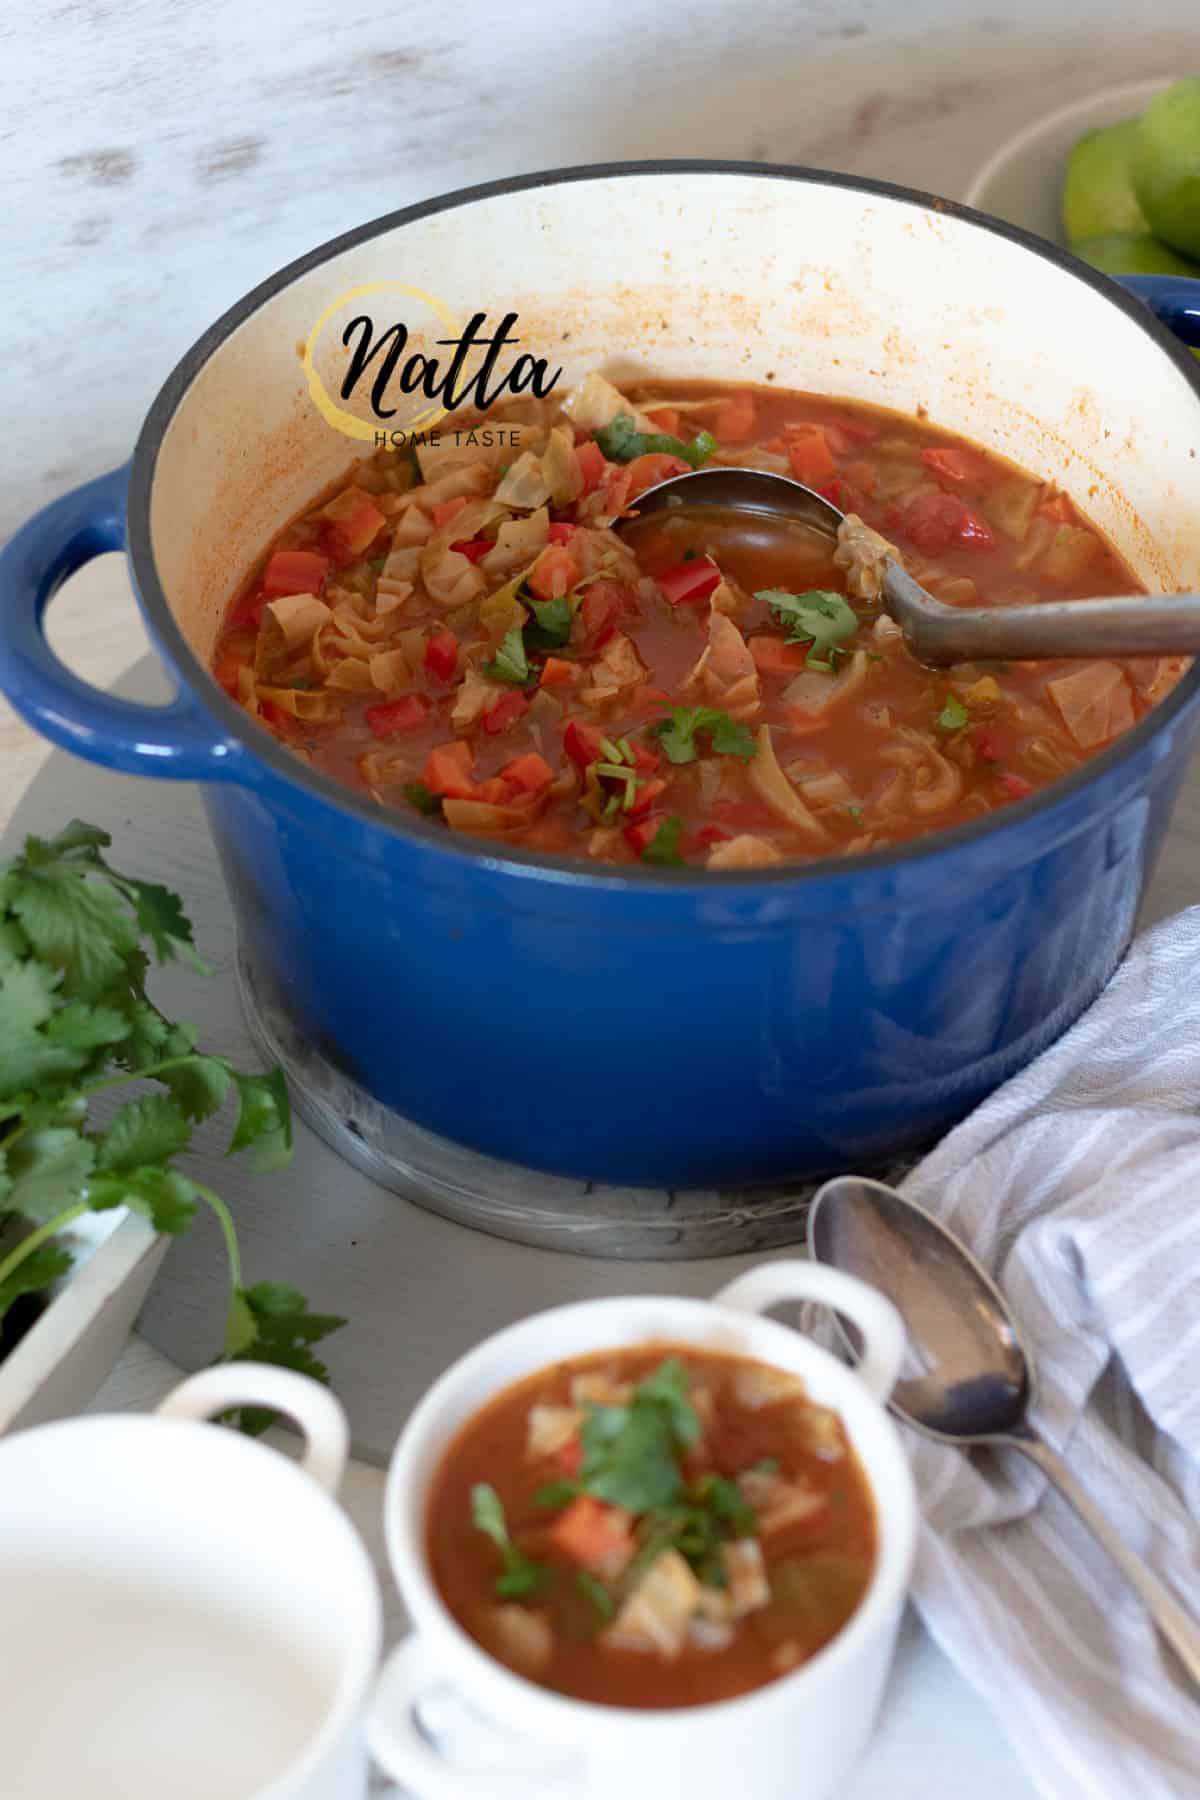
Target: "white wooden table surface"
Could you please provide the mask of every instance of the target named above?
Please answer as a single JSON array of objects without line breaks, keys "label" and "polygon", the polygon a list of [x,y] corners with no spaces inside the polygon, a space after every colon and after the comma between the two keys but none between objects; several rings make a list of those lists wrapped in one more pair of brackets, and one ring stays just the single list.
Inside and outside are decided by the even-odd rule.
[{"label": "white wooden table surface", "polygon": [[[919,0],[900,10],[881,0],[691,0],[686,14],[642,0],[616,8],[567,8],[533,0],[463,0],[452,10],[430,0],[361,0],[352,11],[314,0],[247,7],[238,0],[114,7],[106,0],[9,0],[0,13],[0,168],[5,196],[5,432],[0,443],[0,537],[54,495],[127,457],[142,414],[170,366],[211,318],[276,266],[350,225],[452,186],[536,167],[630,156],[722,155],[817,163],[955,193],[995,142],[1036,114],[1107,83],[1200,65],[1195,0],[1158,0],[1152,21],[1120,16],[1102,0],[1009,0],[995,8]],[[991,1718],[919,1629],[908,1629],[877,1741],[850,1789],[851,1800],[968,1793],[976,1800],[1018,1800],[1033,1792]],[[116,681],[144,654],[145,639],[119,561],[108,559],[80,577],[54,607],[52,633],[74,667],[102,686]],[[135,1338],[96,1402],[116,1409],[151,1407],[175,1378],[171,1364]],[[47,752],[0,704],[0,829],[11,817]],[[379,1472],[355,1464],[343,1497],[382,1571]],[[1193,799],[1174,833],[1190,852],[1159,887],[1156,912],[1185,898],[1198,830]],[[384,1574],[392,1634],[404,1620]]]}]

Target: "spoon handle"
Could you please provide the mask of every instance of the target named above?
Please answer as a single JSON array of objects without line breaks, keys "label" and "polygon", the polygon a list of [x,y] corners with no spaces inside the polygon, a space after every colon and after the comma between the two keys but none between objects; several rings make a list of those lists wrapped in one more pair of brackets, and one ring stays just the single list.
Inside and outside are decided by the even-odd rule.
[{"label": "spoon handle", "polygon": [[1132,656],[1200,651],[1200,594],[1116,597],[1010,606],[955,607],[933,599],[893,561],[885,569],[884,589],[890,613],[901,626],[910,651],[922,662],[938,665],[980,659],[1033,659],[1044,657]]},{"label": "spoon handle", "polygon": [[1138,1555],[1129,1548],[1056,1452],[1032,1433],[1008,1436],[993,1440],[1002,1447],[1018,1450],[1040,1467],[1100,1543],[1142,1599],[1164,1639],[1169,1643],[1194,1683],[1200,1688],[1200,1627]]}]

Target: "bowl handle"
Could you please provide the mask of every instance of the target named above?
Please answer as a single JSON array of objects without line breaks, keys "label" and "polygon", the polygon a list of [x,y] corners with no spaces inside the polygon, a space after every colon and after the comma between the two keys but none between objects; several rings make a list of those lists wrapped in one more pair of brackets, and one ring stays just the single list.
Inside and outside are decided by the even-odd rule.
[{"label": "bowl handle", "polygon": [[1151,275],[1130,275],[1115,277],[1119,284],[1144,302],[1160,321],[1165,325],[1184,343],[1193,347],[1200,347],[1200,281],[1190,277]]},{"label": "bowl handle", "polygon": [[818,1263],[795,1259],[767,1263],[743,1273],[713,1296],[714,1304],[759,1314],[784,1301],[814,1301],[830,1307],[854,1323],[862,1337],[863,1351],[855,1373],[876,1399],[886,1404],[900,1370],[906,1342],[905,1330],[898,1312],[888,1299],[855,1277]]},{"label": "bowl handle", "polygon": [[386,1659],[367,1712],[367,1743],[373,1757],[386,1774],[422,1800],[525,1800],[541,1784],[570,1778],[578,1771],[577,1757],[568,1750],[512,1739],[512,1760],[490,1755],[486,1763],[473,1769],[444,1759],[417,1723],[416,1710],[422,1700],[447,1681],[424,1638],[414,1633],[402,1641]]},{"label": "bowl handle", "polygon": [[236,739],[227,738],[191,697],[182,691],[166,706],[147,706],[117,698],[79,679],[59,660],[47,642],[43,627],[45,610],[54,593],[70,575],[97,555],[126,548],[125,515],[129,471],[126,465],[73,490],[39,512],[0,551],[0,689],[23,718],[53,742],[92,761],[120,771],[196,780],[231,778],[244,774],[245,750]]},{"label": "bowl handle", "polygon": [[158,1417],[203,1422],[214,1420],[223,1413],[239,1406],[268,1407],[286,1415],[300,1430],[304,1444],[298,1466],[330,1494],[336,1496],[346,1466],[349,1444],[348,1424],[342,1406],[324,1386],[295,1371],[251,1361],[223,1363],[200,1371],[183,1381],[168,1394],[155,1411]]}]

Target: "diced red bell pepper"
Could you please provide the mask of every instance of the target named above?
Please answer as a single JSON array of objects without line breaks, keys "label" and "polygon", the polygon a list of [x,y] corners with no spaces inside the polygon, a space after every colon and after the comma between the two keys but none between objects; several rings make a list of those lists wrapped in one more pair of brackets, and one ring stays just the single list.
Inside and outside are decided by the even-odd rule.
[{"label": "diced red bell pepper", "polygon": [[996,762],[1000,760],[1001,750],[996,731],[989,728],[976,727],[971,734],[979,754],[985,761]]},{"label": "diced red bell pepper", "polygon": [[336,563],[343,564],[360,558],[386,523],[385,517],[368,494],[354,486],[349,486],[322,509],[322,541],[328,553]]},{"label": "diced red bell pepper", "polygon": [[548,688],[568,684],[572,681],[576,665],[565,659],[548,655],[541,669],[540,686]]},{"label": "diced red bell pepper", "polygon": [[667,453],[651,452],[633,458],[626,466],[625,471],[629,477],[626,499],[630,502],[642,493],[675,475],[689,473],[692,466],[685,460]]},{"label": "diced red bell pepper", "polygon": [[582,495],[586,495],[597,488],[603,476],[607,465],[605,457],[598,444],[589,438],[576,445],[576,456],[583,482]]},{"label": "diced red bell pepper", "polygon": [[435,795],[448,798],[471,798],[475,787],[472,778],[473,753],[470,745],[463,740],[455,740],[434,748],[430,753],[420,779],[423,784]]},{"label": "diced red bell pepper", "polygon": [[701,828],[693,835],[692,842],[697,848],[703,849],[710,848],[719,843],[729,841],[729,833],[718,826],[708,825]]},{"label": "diced red bell pepper", "polygon": [[374,735],[382,739],[420,728],[429,718],[430,704],[422,695],[410,694],[391,701],[368,707],[365,714],[366,723]]},{"label": "diced red bell pepper", "polygon": [[857,497],[848,483],[839,476],[835,476],[828,482],[819,487],[818,492],[843,512],[855,511],[858,504]]},{"label": "diced red bell pepper", "polygon": [[672,606],[703,603],[723,579],[719,567],[709,556],[699,556],[690,560],[681,562],[664,572],[658,579],[664,597]]},{"label": "diced red bell pepper", "polygon": [[956,446],[926,448],[921,453],[922,462],[941,478],[957,485],[963,485],[979,473],[968,453]]},{"label": "diced red bell pepper", "polygon": [[568,758],[582,770],[604,757],[601,745],[604,734],[595,726],[581,719],[573,718],[566,723],[563,734],[563,748]]},{"label": "diced red bell pepper", "polygon": [[535,793],[552,782],[554,778],[553,770],[543,757],[535,752],[529,752],[513,759],[500,770],[501,779],[522,792]]},{"label": "diced red bell pepper", "polygon": [[793,427],[786,432],[790,469],[796,479],[808,486],[817,486],[836,472],[836,463],[822,427],[814,422]]},{"label": "diced red bell pepper", "polygon": [[430,514],[435,530],[440,530],[454,519],[467,505],[466,497],[460,495],[440,502],[434,503],[430,509]]},{"label": "diced red bell pepper", "polygon": [[1028,797],[1036,791],[1033,784],[1017,773],[1006,771],[1000,775],[1000,784],[1010,796],[1019,799]]},{"label": "diced red bell pepper", "polygon": [[262,575],[262,592],[267,599],[288,595],[305,594],[319,595],[330,567],[328,559],[314,550],[285,550],[275,551],[268,560]]},{"label": "diced red bell pepper", "polygon": [[548,543],[562,545],[567,545],[580,529],[578,525],[564,521],[553,521],[548,527]]},{"label": "diced red bell pepper", "polygon": [[580,1495],[557,1518],[547,1534],[550,1542],[557,1551],[584,1568],[596,1569],[605,1567],[627,1550],[632,1554],[633,1540],[630,1516],[622,1510],[587,1495]]},{"label": "diced red bell pepper", "polygon": [[651,747],[639,740],[635,740],[630,745],[634,758],[634,768],[639,772],[645,773],[657,769],[660,765],[660,757]]},{"label": "diced red bell pepper", "polygon": [[286,726],[289,715],[279,706],[270,700],[262,699],[259,703],[259,712],[261,720],[271,726],[277,728]]},{"label": "diced red bell pepper", "polygon": [[429,673],[439,680],[449,681],[456,672],[459,653],[459,643],[454,631],[444,629],[431,636],[425,647],[424,664]]},{"label": "diced red bell pepper", "polygon": [[955,537],[965,509],[960,500],[941,491],[917,494],[908,504],[898,510],[896,526],[917,549],[928,555],[938,555],[946,550]]},{"label": "diced red bell pepper", "polygon": [[468,540],[460,540],[452,543],[450,547],[452,551],[462,555],[473,563],[477,563],[484,556],[495,548],[495,540],[484,537],[478,537]]},{"label": "diced red bell pepper", "polygon": [[268,598],[260,586],[255,585],[247,589],[236,601],[229,616],[230,624],[258,625]]},{"label": "diced red bell pepper", "polygon": [[568,594],[580,577],[580,568],[570,550],[559,544],[549,544],[541,552],[529,574],[527,584],[532,594],[539,600],[549,600]]},{"label": "diced red bell pepper", "polygon": [[636,789],[635,797],[626,814],[627,819],[636,820],[646,814],[666,790],[668,784],[660,778],[652,778]]},{"label": "diced red bell pepper", "polygon": [[522,693],[513,688],[498,697],[482,715],[482,722],[485,732],[491,735],[499,734],[525,713],[528,708],[528,702]]},{"label": "diced red bell pepper", "polygon": [[667,435],[678,436],[680,431],[681,414],[676,408],[667,406],[655,409],[647,414],[657,431]]},{"label": "diced red bell pepper", "polygon": [[639,857],[655,838],[668,816],[662,812],[652,812],[626,825],[623,834],[626,841]]}]

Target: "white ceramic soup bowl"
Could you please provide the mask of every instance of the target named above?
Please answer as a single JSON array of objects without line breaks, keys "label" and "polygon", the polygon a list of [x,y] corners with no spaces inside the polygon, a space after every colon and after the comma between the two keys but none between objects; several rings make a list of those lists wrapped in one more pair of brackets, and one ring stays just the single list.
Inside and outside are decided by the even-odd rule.
[{"label": "white ceramic soup bowl", "polygon": [[[708,1302],[674,1297],[624,1297],[567,1305],[532,1317],[484,1341],[440,1378],[411,1417],[393,1457],[385,1496],[385,1529],[392,1569],[415,1628],[384,1669],[369,1728],[371,1747],[382,1766],[424,1800],[537,1800],[543,1795],[585,1800],[821,1800],[837,1790],[869,1738],[890,1664],[914,1552],[917,1515],[912,1479],[899,1436],[884,1407],[900,1366],[905,1333],[891,1304],[854,1278],[805,1262],[779,1260],[743,1274]],[[803,1377],[812,1399],[838,1411],[874,1496],[878,1520],[878,1561],[862,1603],[840,1633],[803,1667],[751,1693],[713,1705],[641,1711],[582,1702],[536,1686],[491,1658],[456,1622],[439,1597],[425,1558],[429,1490],[446,1451],[469,1418],[519,1380],[561,1360],[650,1341],[752,1357]],[[420,1701],[447,1684],[494,1724],[486,1767],[439,1755],[413,1718]],[[798,1299],[825,1302],[859,1326],[866,1353],[854,1371],[790,1327],[762,1315],[768,1307]]]}]

